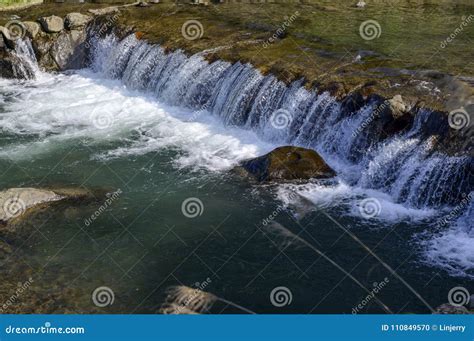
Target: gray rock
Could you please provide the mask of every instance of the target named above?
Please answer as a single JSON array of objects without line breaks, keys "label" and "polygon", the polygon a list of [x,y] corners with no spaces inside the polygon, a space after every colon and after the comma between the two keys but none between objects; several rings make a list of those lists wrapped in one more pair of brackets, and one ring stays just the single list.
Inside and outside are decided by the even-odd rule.
[{"label": "gray rock", "polygon": [[68,201],[72,203],[84,203],[106,199],[108,191],[104,190],[90,190],[82,188],[61,188],[47,189],[25,188],[12,188],[0,192],[0,223],[6,225],[14,219],[20,217],[28,212],[38,206],[61,201]]},{"label": "gray rock", "polygon": [[7,222],[24,214],[29,209],[42,203],[58,201],[64,198],[52,191],[30,188],[13,188],[0,192],[0,221]]},{"label": "gray rock", "polygon": [[92,18],[91,16],[80,14],[82,13],[70,13],[66,15],[65,20],[65,25],[66,29],[70,30],[74,30],[81,29],[87,25],[87,24]]},{"label": "gray rock", "polygon": [[39,18],[39,21],[44,31],[48,33],[56,33],[62,31],[64,28],[64,22],[62,18],[54,15],[52,15],[53,16]]},{"label": "gray rock", "polygon": [[115,6],[110,6],[112,7],[108,7],[100,9],[89,9],[88,12],[94,15],[101,15],[113,13],[119,12],[119,9]]},{"label": "gray rock", "polygon": [[392,112],[392,116],[396,119],[400,117],[401,117],[408,112],[408,107],[403,100],[401,95],[397,95],[388,101],[390,105]]},{"label": "gray rock", "polygon": [[34,39],[41,30],[41,25],[36,22],[31,21],[30,21],[23,22],[23,23],[26,29],[26,33],[29,37]]},{"label": "gray rock", "polygon": [[73,30],[68,32],[66,31],[62,32],[53,43],[49,52],[51,56],[61,71],[71,69],[78,69],[84,67],[86,53],[84,44],[85,42],[86,35],[84,31]]}]

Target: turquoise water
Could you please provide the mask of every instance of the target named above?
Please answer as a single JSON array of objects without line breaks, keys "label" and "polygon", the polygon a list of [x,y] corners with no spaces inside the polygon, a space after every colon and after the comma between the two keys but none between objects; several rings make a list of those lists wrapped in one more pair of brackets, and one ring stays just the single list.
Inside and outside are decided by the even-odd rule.
[{"label": "turquoise water", "polygon": [[[376,296],[393,312],[410,313],[429,313],[430,309],[343,229],[348,229],[386,262],[433,307],[447,302],[449,289],[460,285],[468,288],[471,283],[467,277],[453,277],[444,270],[423,262],[422,249],[415,236],[437,219],[430,211],[405,209],[399,205],[384,205],[382,209],[389,213],[404,211],[401,219],[366,220],[346,210],[348,202],[357,200],[348,195],[338,202],[338,193],[358,190],[340,183],[311,183],[312,195],[334,203],[314,205],[303,198],[288,206],[284,201],[292,187],[277,185],[258,185],[235,175],[229,170],[241,160],[263,154],[278,145],[263,141],[252,132],[226,126],[208,115],[165,105],[139,92],[128,90],[118,81],[112,81],[86,70],[76,74],[42,75],[36,80],[22,83],[0,80],[0,182],[1,188],[20,187],[81,187],[121,192],[92,222],[86,220],[104,205],[104,199],[82,203],[59,203],[49,209],[36,212],[23,221],[13,233],[3,233],[15,252],[3,261],[0,269],[5,286],[26,280],[30,275],[34,280],[30,293],[39,301],[28,301],[30,296],[24,296],[22,303],[36,312],[57,312],[158,313],[166,298],[166,289],[173,285],[197,286],[209,282],[205,290],[258,313],[349,313],[368,296],[352,279],[306,244],[276,230],[275,222],[294,233],[342,267],[370,291],[380,283],[387,282]],[[97,307],[91,300],[93,291],[103,285],[114,291],[114,303],[103,308]],[[285,286],[291,293],[291,302],[283,307],[274,306],[270,297],[273,288]],[[197,203],[197,217],[187,217],[181,207],[188,198]],[[361,313],[382,313],[380,306],[372,299],[361,309]],[[226,304],[216,304],[210,311],[214,313],[234,313],[240,311]],[[3,297],[8,297],[8,291],[1,291]]]}]

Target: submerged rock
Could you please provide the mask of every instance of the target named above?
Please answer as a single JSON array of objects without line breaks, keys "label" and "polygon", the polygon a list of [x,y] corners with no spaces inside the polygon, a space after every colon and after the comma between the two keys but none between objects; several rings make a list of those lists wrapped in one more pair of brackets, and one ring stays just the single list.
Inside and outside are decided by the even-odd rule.
[{"label": "submerged rock", "polygon": [[42,17],[38,20],[43,28],[44,31],[48,33],[56,33],[62,31],[64,28],[64,22],[62,18],[54,15],[47,17]]},{"label": "submerged rock", "polygon": [[31,21],[27,21],[23,23],[26,29],[26,32],[29,37],[35,39],[38,34],[41,30],[41,25],[36,22]]},{"label": "submerged rock", "polygon": [[236,170],[255,177],[259,182],[268,181],[297,180],[305,180],[313,178],[330,178],[336,175],[335,171],[329,167],[319,154],[314,151],[314,150],[291,146],[284,146],[275,149],[269,153],[256,158],[244,161],[241,164]]},{"label": "submerged rock", "polygon": [[119,11],[118,7],[114,6],[110,6],[112,7],[108,7],[99,9],[89,9],[88,12],[94,15],[100,16],[101,15],[120,12]]},{"label": "submerged rock", "polygon": [[0,221],[5,222],[5,223],[12,219],[20,216],[26,212],[29,209],[42,203],[58,201],[63,199],[64,197],[52,191],[32,188],[12,188],[5,191],[0,192]]},{"label": "submerged rock", "polygon": [[408,111],[408,107],[403,100],[401,95],[397,95],[392,98],[392,99],[388,100],[392,114],[392,115],[395,119],[401,117],[407,113]]},{"label": "submerged rock", "polygon": [[60,70],[77,69],[84,67],[84,65],[86,51],[84,46],[86,35],[84,31],[72,30],[62,32],[53,43],[49,52],[51,56],[59,68]]}]

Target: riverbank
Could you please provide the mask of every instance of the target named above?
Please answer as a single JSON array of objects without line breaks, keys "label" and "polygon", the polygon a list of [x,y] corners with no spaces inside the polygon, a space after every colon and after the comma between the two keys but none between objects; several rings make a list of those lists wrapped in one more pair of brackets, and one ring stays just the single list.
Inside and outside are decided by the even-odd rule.
[{"label": "riverbank", "polygon": [[0,5],[0,12],[4,11],[19,10],[23,10],[32,6],[38,5],[43,3],[43,0],[4,0]]}]

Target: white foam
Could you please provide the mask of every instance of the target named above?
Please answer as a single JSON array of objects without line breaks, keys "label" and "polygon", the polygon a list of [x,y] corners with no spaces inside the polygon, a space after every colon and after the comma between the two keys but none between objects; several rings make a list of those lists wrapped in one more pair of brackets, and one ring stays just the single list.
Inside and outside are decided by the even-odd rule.
[{"label": "white foam", "polygon": [[272,149],[273,145],[260,141],[254,133],[238,129],[225,128],[220,121],[204,112],[196,113],[176,108],[169,107],[143,95],[126,89],[119,81],[101,79],[89,71],[82,71],[77,74],[69,75],[50,75],[28,83],[27,87],[10,82],[6,84],[19,94],[14,102],[6,104],[5,109],[6,113],[0,114],[0,123],[3,130],[14,134],[33,136],[35,141],[24,144],[14,143],[5,147],[0,153],[0,157],[19,159],[34,157],[58,147],[66,140],[87,139],[89,143],[115,142],[128,144],[93,156],[104,159],[132,155],[140,155],[166,148],[179,148],[180,156],[175,162],[180,167],[200,167],[216,170],[227,169],[243,159],[257,156]]},{"label": "white foam", "polygon": [[[396,223],[401,221],[420,222],[431,219],[439,213],[439,211],[430,209],[418,209],[407,207],[402,204],[394,202],[390,196],[384,193],[359,187],[350,186],[342,180],[339,180],[335,183],[315,183],[300,185],[294,185],[290,186],[286,185],[281,186],[278,191],[278,197],[285,205],[299,205],[299,199],[295,199],[294,193],[308,200],[319,208],[336,208],[343,209],[343,214],[361,219],[362,224],[378,224],[382,221],[381,227],[388,226],[392,223]],[[368,215],[360,205],[364,205],[365,200],[372,201],[376,206],[377,213],[372,216]]]}]

